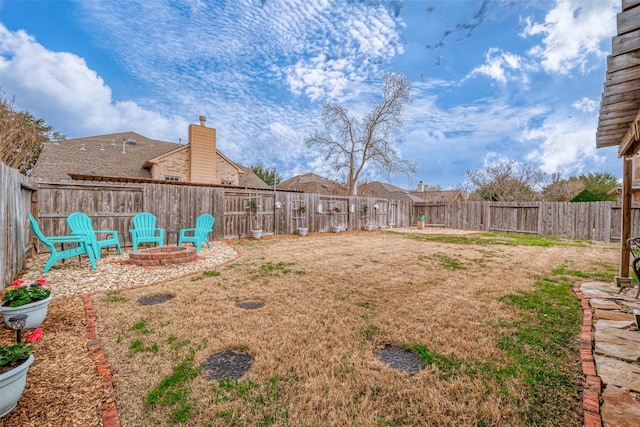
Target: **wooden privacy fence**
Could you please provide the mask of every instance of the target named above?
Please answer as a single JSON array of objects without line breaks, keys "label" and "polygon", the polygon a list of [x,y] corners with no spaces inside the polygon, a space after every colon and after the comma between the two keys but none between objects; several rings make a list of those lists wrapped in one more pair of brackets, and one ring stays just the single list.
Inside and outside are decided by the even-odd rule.
[{"label": "wooden privacy fence", "polygon": [[[586,202],[582,203],[562,202],[448,202],[446,203],[416,203],[414,207],[414,216],[421,212],[425,212],[425,224],[430,225],[458,229],[511,232],[609,242],[621,240],[621,206],[613,202]],[[633,204],[631,236],[640,236],[640,204]]]},{"label": "wooden privacy fence", "polygon": [[27,254],[32,248],[28,225],[28,214],[31,210],[31,204],[32,196],[35,191],[28,178],[15,169],[11,168],[0,162],[0,278],[0,290],[14,278],[17,273],[23,269]]},{"label": "wooden privacy fence", "polygon": [[257,202],[257,222],[265,235],[293,234],[301,227],[307,228],[309,232],[330,232],[337,226],[342,230],[353,230],[362,229],[369,224],[374,228],[403,227],[412,225],[412,203],[384,199],[255,190],[227,189],[218,187],[163,184],[124,184],[87,182],[49,183],[42,182],[38,184],[37,201],[37,216],[44,235],[59,235],[69,233],[65,219],[73,212],[83,212],[92,218],[95,229],[114,229],[119,231],[122,245],[131,246],[130,230],[132,217],[143,210],[156,216],[158,225],[166,230],[171,243],[175,243],[177,231],[182,228],[193,227],[197,216],[203,213],[211,213],[215,219],[213,239],[221,239],[246,237],[251,235],[252,221],[249,208],[252,198]]}]

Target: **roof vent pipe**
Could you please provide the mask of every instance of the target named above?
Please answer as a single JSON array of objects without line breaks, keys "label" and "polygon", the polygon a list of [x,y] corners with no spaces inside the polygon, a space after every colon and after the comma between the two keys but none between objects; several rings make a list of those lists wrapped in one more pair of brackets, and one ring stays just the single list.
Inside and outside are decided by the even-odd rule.
[{"label": "roof vent pipe", "polygon": [[419,181],[417,191],[420,192],[424,192],[424,185],[422,181]]},{"label": "roof vent pipe", "polygon": [[86,151],[86,147],[85,144],[80,144],[80,151]]},{"label": "roof vent pipe", "polygon": [[205,116],[199,116],[200,125],[204,127],[205,126],[206,118]]}]

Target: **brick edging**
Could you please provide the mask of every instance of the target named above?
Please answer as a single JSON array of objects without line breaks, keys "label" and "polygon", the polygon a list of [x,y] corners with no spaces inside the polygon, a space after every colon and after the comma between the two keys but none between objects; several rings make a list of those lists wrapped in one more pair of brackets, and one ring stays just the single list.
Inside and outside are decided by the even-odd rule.
[{"label": "brick edging", "polygon": [[120,422],[117,409],[116,399],[111,372],[98,340],[95,328],[96,315],[91,295],[82,295],[86,317],[86,328],[87,348],[92,355],[95,362],[98,375],[102,378],[104,393],[102,400],[102,421],[103,427],[120,427]]},{"label": "brick edging", "polygon": [[589,299],[584,297],[584,295],[580,289],[580,283],[574,285],[572,289],[579,300],[583,316],[580,339],[580,359],[583,373],[585,380],[583,391],[582,405],[584,418],[584,427],[603,427],[600,411],[600,406],[602,387],[601,378],[597,375],[593,351],[593,315]]}]

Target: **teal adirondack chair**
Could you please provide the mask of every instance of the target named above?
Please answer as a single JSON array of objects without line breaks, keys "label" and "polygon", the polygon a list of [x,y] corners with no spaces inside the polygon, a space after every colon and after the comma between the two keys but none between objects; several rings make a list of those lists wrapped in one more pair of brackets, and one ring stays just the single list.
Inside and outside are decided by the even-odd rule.
[{"label": "teal adirondack chair", "polygon": [[[56,261],[86,254],[89,258],[93,270],[97,268],[95,260],[95,256],[87,237],[83,235],[55,236],[44,236],[36,220],[31,213],[29,216],[31,228],[34,234],[50,251],[50,255],[42,272],[47,273]],[[72,244],[77,244],[77,246],[69,249],[57,250],[56,247],[57,244],[63,245],[67,243]]]},{"label": "teal adirondack chair", "polygon": [[196,248],[197,252],[199,252],[203,243],[210,247],[208,240],[208,235],[213,231],[214,217],[206,213],[197,217],[196,222],[196,228],[190,228],[180,229],[177,245],[180,246],[184,242],[191,242]]},{"label": "teal adirondack chair", "polygon": [[[83,235],[87,237],[94,252],[96,260],[101,258],[101,250],[102,248],[115,245],[119,254],[122,253],[120,245],[118,230],[93,230],[91,218],[85,214],[80,212],[74,212],[67,217],[67,223],[71,231],[71,235]],[[106,235],[107,237],[99,240],[97,235]]]},{"label": "teal adirondack chair", "polygon": [[164,239],[165,229],[156,227],[156,216],[146,212],[142,212],[135,215],[132,219],[133,227],[135,228],[129,230],[132,238],[133,251],[135,251],[140,243],[154,243],[154,246],[158,246],[162,247],[164,244]]}]

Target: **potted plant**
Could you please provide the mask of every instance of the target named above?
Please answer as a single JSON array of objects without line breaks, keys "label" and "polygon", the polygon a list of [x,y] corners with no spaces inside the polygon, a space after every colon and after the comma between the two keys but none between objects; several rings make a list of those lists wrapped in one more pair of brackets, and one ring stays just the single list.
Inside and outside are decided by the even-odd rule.
[{"label": "potted plant", "polygon": [[253,238],[260,239],[262,234],[262,230],[260,227],[258,217],[258,198],[251,198],[249,205],[250,213],[252,224],[251,233]]},{"label": "potted plant", "polygon": [[[306,203],[302,203],[298,209],[298,218],[296,218],[296,222],[300,219],[301,219],[303,224],[304,224],[304,217],[306,213],[307,207]],[[308,227],[297,227],[298,234],[301,236],[306,236],[308,231]]]},{"label": "potted plant", "polygon": [[[25,388],[27,372],[35,357],[31,354],[32,350],[32,346],[19,343],[11,345],[0,345],[0,417],[5,415],[15,408]],[[27,339],[28,342],[35,342],[42,338],[42,329],[38,326]]]},{"label": "potted plant", "polygon": [[[338,234],[341,230],[341,226],[334,223],[336,222],[335,220],[333,225],[332,227],[332,231]],[[337,206],[335,206],[331,211],[332,215],[333,213],[337,214],[341,212],[341,209]]]},{"label": "potted plant", "polygon": [[418,220],[417,227],[418,229],[422,229],[424,228],[425,214],[423,211],[420,211],[418,215]]},{"label": "potted plant", "polygon": [[8,320],[11,317],[20,314],[25,314],[28,316],[24,329],[32,329],[38,327],[45,319],[48,309],[48,304],[52,298],[51,292],[46,286],[46,279],[42,278],[27,286],[24,280],[20,279],[14,281],[4,290],[0,305],[0,311],[3,315],[6,326],[10,327]]}]

